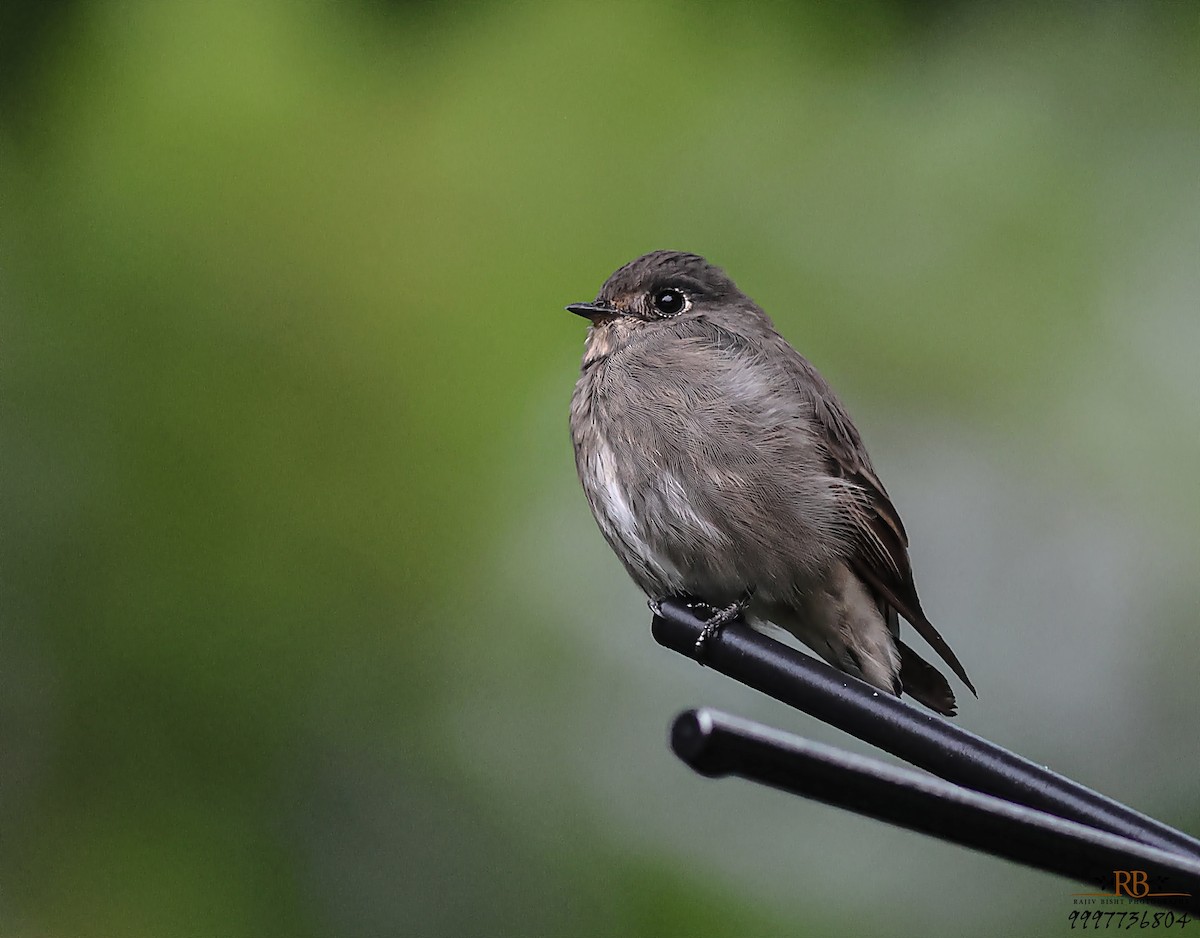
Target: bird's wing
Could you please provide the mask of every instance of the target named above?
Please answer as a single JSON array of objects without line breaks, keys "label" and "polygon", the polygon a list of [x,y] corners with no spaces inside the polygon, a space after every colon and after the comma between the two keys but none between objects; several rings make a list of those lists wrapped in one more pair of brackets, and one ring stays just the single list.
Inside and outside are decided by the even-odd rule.
[{"label": "bird's wing", "polygon": [[826,449],[830,474],[850,482],[862,492],[863,497],[847,501],[856,549],[850,563],[859,577],[911,624],[973,693],[975,689],[958,658],[922,610],[911,570],[905,529],[885,489],[875,473],[858,432],[836,395],[814,367],[780,337],[779,344],[794,384],[810,403]]},{"label": "bird's wing", "polygon": [[[789,385],[806,401],[813,417],[812,428],[825,455],[826,469],[830,476],[844,480],[855,495],[840,501],[853,550],[848,560],[856,574],[876,597],[894,635],[898,631],[897,612],[906,619],[974,694],[975,689],[958,658],[926,616],[921,606],[912,575],[906,531],[871,463],[858,432],[838,398],[819,372],[774,330],[767,317],[755,308],[760,318],[747,323],[743,309],[738,322],[715,322],[709,317],[678,324],[678,335],[700,339],[718,349],[743,353],[740,366],[760,369],[782,388]],[[953,694],[939,673],[899,641],[905,689],[942,713],[953,709]]]}]

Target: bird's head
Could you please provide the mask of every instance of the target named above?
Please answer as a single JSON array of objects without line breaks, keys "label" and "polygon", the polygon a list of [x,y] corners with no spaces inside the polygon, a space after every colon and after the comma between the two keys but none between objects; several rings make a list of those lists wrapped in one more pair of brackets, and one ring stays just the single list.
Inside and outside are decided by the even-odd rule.
[{"label": "bird's head", "polygon": [[594,301],[568,305],[566,309],[590,320],[594,329],[614,325],[623,330],[634,330],[680,317],[703,315],[706,310],[720,304],[744,299],[733,282],[722,270],[695,254],[670,251],[655,251],[631,261],[613,273],[604,284]]}]

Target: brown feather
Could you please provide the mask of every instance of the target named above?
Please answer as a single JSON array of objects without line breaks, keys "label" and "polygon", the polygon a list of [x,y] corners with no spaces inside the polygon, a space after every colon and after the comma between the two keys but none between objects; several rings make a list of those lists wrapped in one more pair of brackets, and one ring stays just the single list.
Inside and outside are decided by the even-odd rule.
[{"label": "brown feather", "polygon": [[956,716],[956,702],[954,694],[944,676],[934,667],[924,660],[903,642],[898,642],[901,664],[900,673],[904,691],[930,709],[947,716]]},{"label": "brown feather", "polygon": [[[790,352],[789,363],[805,378],[796,382],[801,391],[810,396],[818,425],[823,429],[830,473],[852,483],[864,494],[854,505],[850,512],[855,534],[856,555],[851,558],[851,566],[868,587],[904,617],[977,697],[977,692],[958,658],[922,610],[912,574],[905,529],[882,484],[875,474],[859,434],[831,388],[809,362],[780,339],[780,344]],[[909,651],[909,659],[916,658],[927,670],[936,670]]]}]

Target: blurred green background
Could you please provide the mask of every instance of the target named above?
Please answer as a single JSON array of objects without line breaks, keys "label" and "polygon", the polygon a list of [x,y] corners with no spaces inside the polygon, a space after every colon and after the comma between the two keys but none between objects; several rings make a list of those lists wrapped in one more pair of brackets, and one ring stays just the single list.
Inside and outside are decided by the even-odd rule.
[{"label": "blurred green background", "polygon": [[723,265],[842,392],[907,523],[925,604],[981,689],[962,706],[961,723],[1182,827],[1200,831],[1195,704],[1200,442],[1200,22],[1191,3],[1029,6],[684,4],[88,2],[9,2],[0,18],[0,933],[17,936],[561,936],[1053,933],[1065,926],[1072,884],[736,781],[703,782],[668,754],[664,731],[675,711],[704,702],[857,749],[835,733],[655,646],[644,603],[596,532],[575,479],[565,419],[586,325],[561,307],[591,297],[614,267],[655,247],[694,250]]}]

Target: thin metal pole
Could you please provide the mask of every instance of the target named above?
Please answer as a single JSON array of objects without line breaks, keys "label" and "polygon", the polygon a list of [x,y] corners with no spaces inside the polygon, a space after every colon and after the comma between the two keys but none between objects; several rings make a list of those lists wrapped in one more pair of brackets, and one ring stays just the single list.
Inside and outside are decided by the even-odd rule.
[{"label": "thin metal pole", "polygon": [[[703,664],[955,784],[1183,856],[1200,859],[1200,840],[1147,816],[930,713],[923,712],[874,687],[751,629],[739,620],[727,625],[705,645]],[[704,623],[685,603],[672,600],[663,603],[651,626],[655,639],[664,646],[691,658]]]},{"label": "thin metal pole", "polygon": [[[1200,914],[1200,862],[1125,838],[958,786],[925,774],[832,748],[705,708],[679,714],[671,730],[671,746],[677,755],[698,772],[711,776],[736,775],[1039,869],[1088,883],[1115,898],[1117,872],[1138,871],[1141,875],[1134,889],[1125,884],[1132,897],[1171,909]],[[1112,912],[1122,923],[1139,912]]]}]

